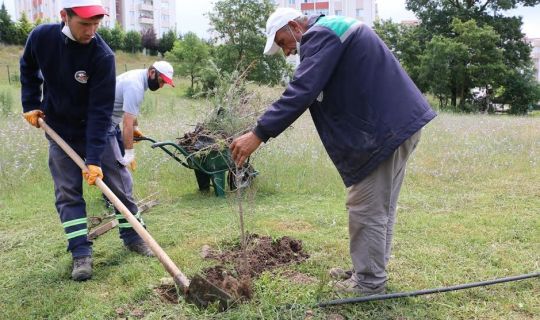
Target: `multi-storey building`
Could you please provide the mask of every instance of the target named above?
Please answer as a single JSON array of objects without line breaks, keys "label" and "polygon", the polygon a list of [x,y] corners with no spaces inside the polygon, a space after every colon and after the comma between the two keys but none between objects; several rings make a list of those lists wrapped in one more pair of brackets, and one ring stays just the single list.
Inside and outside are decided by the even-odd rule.
[{"label": "multi-storey building", "polygon": [[170,30],[174,30],[175,28],[176,15],[175,0],[116,0],[116,20],[123,26],[125,30],[131,30],[142,31],[152,27],[158,35],[162,35]]},{"label": "multi-storey building", "polygon": [[308,15],[321,13],[327,15],[336,15],[352,17],[364,22],[368,25],[372,26],[377,16],[376,0],[298,0],[274,0],[278,7],[287,7],[294,8]]},{"label": "multi-storey building", "polygon": [[[102,26],[112,28],[117,21],[126,31],[143,31],[153,27],[157,35],[160,36],[170,30],[175,30],[175,0],[102,0],[103,5],[109,14],[102,21]],[[19,19],[23,11],[31,22],[33,22],[39,19],[46,21],[55,22],[60,20],[61,0],[15,0],[15,19]]]},{"label": "multi-storey building", "polygon": [[531,57],[534,63],[536,80],[540,82],[540,38],[531,38],[526,40],[531,44],[533,48],[532,47]]}]

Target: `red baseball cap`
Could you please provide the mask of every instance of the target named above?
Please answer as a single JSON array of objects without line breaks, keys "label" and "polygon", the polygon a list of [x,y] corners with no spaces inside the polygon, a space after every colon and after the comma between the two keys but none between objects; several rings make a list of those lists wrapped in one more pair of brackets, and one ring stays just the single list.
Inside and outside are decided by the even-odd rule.
[{"label": "red baseball cap", "polygon": [[80,17],[86,19],[101,15],[108,15],[108,14],[102,4],[101,0],[63,0],[62,3],[63,8],[70,8]]}]

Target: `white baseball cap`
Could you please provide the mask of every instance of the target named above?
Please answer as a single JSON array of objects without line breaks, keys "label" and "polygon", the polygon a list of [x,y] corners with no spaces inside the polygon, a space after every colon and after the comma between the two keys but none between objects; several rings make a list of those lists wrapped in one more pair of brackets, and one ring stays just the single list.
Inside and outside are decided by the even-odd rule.
[{"label": "white baseball cap", "polygon": [[280,48],[274,41],[276,32],[283,27],[296,18],[297,18],[303,15],[300,11],[290,8],[277,8],[270,16],[267,21],[266,26],[266,35],[267,39],[266,44],[264,50],[264,54],[268,55],[272,55],[278,52]]},{"label": "white baseball cap", "polygon": [[172,86],[173,87],[175,86],[172,79],[173,79],[173,68],[171,64],[165,61],[156,61],[152,66],[158,71],[160,76],[163,80],[166,83]]},{"label": "white baseball cap", "polygon": [[62,0],[62,8],[70,8],[80,17],[86,19],[96,16],[101,15],[108,15],[103,6],[101,0]]}]

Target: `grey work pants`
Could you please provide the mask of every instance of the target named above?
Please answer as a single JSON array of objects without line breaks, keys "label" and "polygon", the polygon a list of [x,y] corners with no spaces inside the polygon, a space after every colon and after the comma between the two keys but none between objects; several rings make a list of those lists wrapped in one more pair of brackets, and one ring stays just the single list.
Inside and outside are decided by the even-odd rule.
[{"label": "grey work pants", "polygon": [[420,138],[420,130],[401,145],[395,152],[364,179],[358,183],[348,188],[348,192],[346,204],[349,216],[350,253],[353,265],[353,279],[357,281],[359,286],[373,289],[385,284],[387,278],[386,267],[390,258],[393,229],[396,218],[396,206],[405,171],[406,164],[410,154],[415,150]]}]

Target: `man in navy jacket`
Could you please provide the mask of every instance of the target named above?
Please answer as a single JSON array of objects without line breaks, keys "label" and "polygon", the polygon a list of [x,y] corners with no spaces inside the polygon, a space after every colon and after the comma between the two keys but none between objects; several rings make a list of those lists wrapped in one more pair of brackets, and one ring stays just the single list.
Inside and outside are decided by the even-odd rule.
[{"label": "man in navy jacket", "polygon": [[353,267],[352,272],[340,272],[336,275],[342,279],[334,285],[338,291],[369,295],[384,292],[387,279],[386,268],[390,255],[397,200],[404,175],[407,160],[419,141],[421,128],[436,116],[423,96],[384,43],[369,27],[352,18],[333,16],[306,16],[291,8],[278,8],[268,19],[266,27],[267,42],[264,50],[264,54],[276,54],[281,47],[285,55],[300,54],[300,62],[292,80],[279,100],[273,103],[259,119],[253,131],[235,139],[231,145],[231,151],[237,165],[241,165],[260,144],[278,135],[288,127],[308,108],[323,144],[341,176],[348,191],[346,204],[349,214],[350,251]]},{"label": "man in navy jacket", "polygon": [[[87,238],[87,225],[86,210],[82,182],[83,176],[91,186],[95,183],[97,177],[101,178],[122,201],[126,192],[120,181],[113,181],[119,164],[101,160],[107,145],[106,135],[109,129],[115,94],[115,62],[113,53],[96,31],[106,12],[101,4],[101,0],[63,0],[63,8],[60,13],[63,22],[59,24],[46,24],[36,27],[30,34],[20,61],[21,81],[21,95],[24,118],[34,126],[39,127],[38,118],[42,118],[84,159],[88,169],[81,174],[80,168],[64,152],[55,142],[49,139],[49,166],[54,183],[56,200],[55,204],[68,240],[68,248],[73,258],[72,278],[77,281],[88,280],[92,275],[92,243]],[[121,235],[126,245],[141,241],[137,234],[132,230]],[[137,246],[136,251],[146,254],[151,250]],[[131,211],[136,211],[136,206]]]}]

